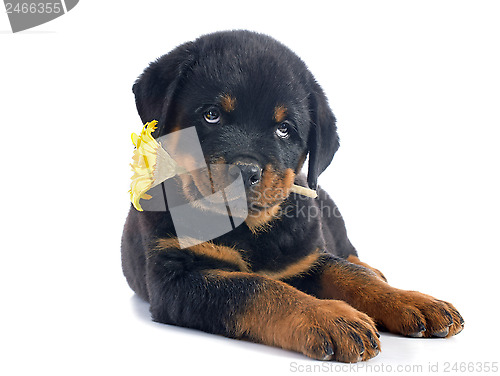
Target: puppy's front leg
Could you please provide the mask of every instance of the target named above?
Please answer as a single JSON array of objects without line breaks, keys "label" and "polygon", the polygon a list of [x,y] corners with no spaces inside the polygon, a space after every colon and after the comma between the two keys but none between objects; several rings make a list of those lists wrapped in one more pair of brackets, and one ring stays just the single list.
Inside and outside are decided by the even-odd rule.
[{"label": "puppy's front leg", "polygon": [[416,291],[408,291],[395,288],[389,285],[383,276],[374,269],[360,262],[352,263],[342,259],[333,259],[325,265],[321,275],[320,290],[319,297],[325,299],[339,299],[344,301],[373,318],[377,324],[387,329],[391,332],[413,337],[448,337],[459,333],[463,328],[464,320],[452,304],[434,298]]},{"label": "puppy's front leg", "polygon": [[[352,362],[368,359],[378,354],[380,345],[373,321],[365,314],[356,310],[343,301],[321,300],[306,294],[285,283],[246,272],[215,269],[198,269],[197,263],[186,264],[186,258],[193,257],[178,250],[172,250],[158,254],[148,260],[147,280],[152,317],[156,321],[194,328],[235,338],[247,338],[253,341],[299,352],[316,359]],[[212,261],[206,260],[202,262],[206,268]]]}]

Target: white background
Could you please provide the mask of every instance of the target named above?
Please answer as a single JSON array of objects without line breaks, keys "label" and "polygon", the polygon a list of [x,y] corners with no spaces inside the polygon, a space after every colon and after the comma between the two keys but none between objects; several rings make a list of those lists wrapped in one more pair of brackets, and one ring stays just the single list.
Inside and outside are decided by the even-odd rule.
[{"label": "white background", "polygon": [[465,332],[451,339],[408,339],[383,333],[381,355],[356,369],[356,373],[381,371],[381,367],[420,366],[444,371],[448,362],[499,362],[497,345],[499,233],[500,23],[499,4],[495,1],[188,1],[141,1],[82,1],[65,16],[26,32],[11,34],[6,14],[0,14],[1,228],[2,233],[0,270],[2,302],[0,312],[1,374],[8,375],[153,374],[289,374],[313,366],[329,366],[290,352],[150,322],[147,305],[135,298],[120,271],[120,235],[128,208],[129,162],[133,151],[129,133],[141,129],[131,90],[132,83],[149,62],[179,44],[208,32],[237,27],[268,33],[289,46],[303,58],[325,90],[338,120],[342,147],[320,182],[338,203],[362,260],[382,270],[394,286],[419,290],[454,303],[466,320]]}]

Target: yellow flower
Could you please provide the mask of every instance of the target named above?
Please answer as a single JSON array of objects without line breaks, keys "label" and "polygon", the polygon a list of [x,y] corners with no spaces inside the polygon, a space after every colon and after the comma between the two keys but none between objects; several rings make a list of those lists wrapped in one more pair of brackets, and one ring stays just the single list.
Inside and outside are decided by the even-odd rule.
[{"label": "yellow flower", "polygon": [[184,173],[186,171],[178,165],[155,139],[151,135],[156,128],[157,121],[154,120],[145,124],[139,136],[132,132],[132,141],[135,147],[133,158],[133,163],[130,164],[134,173],[132,177],[131,187],[129,191],[130,195],[130,199],[136,209],[140,211],[143,210],[139,203],[140,198],[147,200],[151,198],[146,192],[168,179],[180,173]]}]

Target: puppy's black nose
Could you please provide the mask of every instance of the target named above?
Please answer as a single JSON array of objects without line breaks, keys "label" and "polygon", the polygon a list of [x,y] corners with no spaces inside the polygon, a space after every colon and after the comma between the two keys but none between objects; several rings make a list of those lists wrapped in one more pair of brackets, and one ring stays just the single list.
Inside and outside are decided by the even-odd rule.
[{"label": "puppy's black nose", "polygon": [[241,162],[236,162],[235,164],[239,169],[241,173],[245,187],[249,187],[257,184],[260,182],[262,175],[262,171],[259,165],[255,163]]}]

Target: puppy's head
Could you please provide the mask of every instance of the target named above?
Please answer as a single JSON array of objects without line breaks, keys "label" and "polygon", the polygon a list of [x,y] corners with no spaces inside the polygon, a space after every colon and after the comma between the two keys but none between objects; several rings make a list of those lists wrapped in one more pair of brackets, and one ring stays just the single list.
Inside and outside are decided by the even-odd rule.
[{"label": "puppy's head", "polygon": [[211,166],[211,176],[208,180],[195,172],[183,177],[183,189],[186,195],[192,198],[208,195],[227,184],[227,177],[234,176],[234,168],[241,172],[250,207],[255,211],[274,207],[287,197],[295,176],[300,171],[307,155],[309,159],[307,182],[311,188],[316,189],[318,176],[327,168],[339,146],[334,116],[329,107],[324,93],[304,64],[292,51],[270,37],[246,31],[234,31],[210,34],[180,46],[151,64],[138,79],[133,87],[138,111],[143,123],[158,119],[157,137],[190,127],[195,127],[199,138],[206,163]]}]

